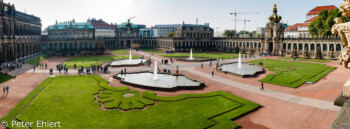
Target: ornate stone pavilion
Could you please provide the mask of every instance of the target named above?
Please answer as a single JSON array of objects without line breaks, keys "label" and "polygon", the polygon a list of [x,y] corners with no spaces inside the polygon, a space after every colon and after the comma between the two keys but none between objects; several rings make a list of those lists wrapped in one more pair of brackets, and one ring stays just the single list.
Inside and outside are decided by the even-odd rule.
[{"label": "ornate stone pavilion", "polygon": [[39,17],[16,11],[15,6],[8,3],[8,4],[1,1],[0,4],[0,63],[16,61],[33,55],[41,52],[41,21]]}]

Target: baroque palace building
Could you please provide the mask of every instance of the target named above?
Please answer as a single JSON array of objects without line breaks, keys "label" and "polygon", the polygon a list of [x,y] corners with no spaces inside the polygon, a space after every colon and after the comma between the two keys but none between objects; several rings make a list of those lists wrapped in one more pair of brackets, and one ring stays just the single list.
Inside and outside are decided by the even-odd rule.
[{"label": "baroque palace building", "polygon": [[51,55],[80,55],[103,54],[105,49],[136,48],[152,48],[175,51],[178,52],[187,52],[191,49],[198,52],[211,51],[219,51],[236,52],[240,51],[245,53],[258,54],[262,53],[277,56],[307,58],[315,58],[334,59],[338,57],[343,48],[341,38],[334,36],[323,38],[289,38],[284,36],[285,26],[280,22],[282,17],[278,15],[276,4],[273,9],[273,14],[269,17],[264,30],[265,36],[260,38],[220,38],[214,37],[214,31],[207,22],[203,25],[193,24],[186,24],[184,23],[176,25],[173,37],[140,37],[140,30],[146,26],[131,23],[130,20],[120,24],[115,28],[115,36],[108,38],[95,38],[95,34],[96,28],[88,22],[84,23],[76,23],[73,21],[61,23],[57,23],[48,28],[48,38],[43,38],[43,46],[45,52]]},{"label": "baroque palace building", "polygon": [[5,3],[1,0],[0,5],[0,64],[2,63],[9,62],[18,61],[27,57],[33,56],[33,55],[41,53],[41,22],[40,18],[35,16],[20,12],[16,10],[14,5],[9,4]]},{"label": "baroque palace building", "polygon": [[103,39],[96,38],[95,33],[95,27],[91,23],[85,22],[76,23],[74,19],[73,20],[59,23],[56,20],[56,24],[49,26],[47,30],[49,35],[42,41],[43,47],[44,52],[50,55],[55,56],[71,56],[88,55],[92,55],[105,54],[105,44]]},{"label": "baroque palace building", "polygon": [[315,58],[334,59],[338,57],[343,48],[341,39],[337,36],[333,36],[322,38],[286,38],[284,35],[285,26],[280,22],[282,17],[277,14],[277,8],[275,4],[273,11],[273,15],[268,18],[269,20],[265,27],[265,37],[261,38],[219,38],[213,37],[214,30],[208,26],[209,24],[202,25],[184,24],[184,23],[175,29],[175,36],[166,38],[144,38],[140,39],[140,47],[149,48],[157,48],[167,50],[173,50],[179,52],[190,51],[191,47],[195,51],[201,52],[202,51],[219,51],[236,52],[240,51],[246,53],[257,54],[261,53],[268,54],[275,56],[309,58]]}]

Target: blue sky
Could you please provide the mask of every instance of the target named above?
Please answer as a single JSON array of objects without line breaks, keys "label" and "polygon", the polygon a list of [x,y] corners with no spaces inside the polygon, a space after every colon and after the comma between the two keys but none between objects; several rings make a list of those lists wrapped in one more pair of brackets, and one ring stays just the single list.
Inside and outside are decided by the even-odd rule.
[{"label": "blue sky", "polygon": [[[279,14],[283,17],[282,21],[291,24],[299,23],[305,21],[306,13],[313,8],[317,6],[330,5],[335,5],[338,7],[340,3],[345,3],[341,0],[11,0],[13,1],[5,0],[5,2],[10,2],[15,4],[17,10],[38,16],[42,19],[43,28],[55,23],[56,19],[59,21],[67,21],[75,18],[77,22],[79,21],[84,22],[89,17],[101,18],[108,22],[119,23],[126,21],[129,17],[136,16],[136,17],[132,22],[139,24],[145,24],[148,26],[152,26],[156,24],[179,24],[183,22],[190,24],[196,24],[196,18],[198,18],[200,24],[209,23],[212,28],[220,28],[219,31],[221,31],[234,28],[234,17],[228,13],[236,11],[239,12],[259,12],[259,14],[238,15],[237,19],[248,19],[252,21],[247,24],[247,30],[254,30],[258,27],[264,27],[267,21],[267,19],[272,13],[273,4],[277,3]],[[237,22],[237,30],[243,30],[244,26],[243,22]]]}]

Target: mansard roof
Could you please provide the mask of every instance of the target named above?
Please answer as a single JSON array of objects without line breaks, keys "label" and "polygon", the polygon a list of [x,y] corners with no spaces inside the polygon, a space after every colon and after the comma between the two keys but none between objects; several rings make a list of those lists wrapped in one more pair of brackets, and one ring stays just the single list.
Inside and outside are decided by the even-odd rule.
[{"label": "mansard roof", "polygon": [[68,22],[64,23],[57,23],[53,25],[52,24],[49,28],[49,30],[58,30],[73,29],[81,30],[86,29],[94,29],[94,26],[92,24],[85,22],[76,23],[74,22]]}]

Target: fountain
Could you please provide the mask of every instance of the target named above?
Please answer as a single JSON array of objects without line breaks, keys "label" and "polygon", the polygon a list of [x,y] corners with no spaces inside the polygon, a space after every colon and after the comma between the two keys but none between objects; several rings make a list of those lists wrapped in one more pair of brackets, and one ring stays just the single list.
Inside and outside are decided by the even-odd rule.
[{"label": "fountain", "polygon": [[132,63],[132,53],[130,49],[129,62],[130,63]]},{"label": "fountain", "polygon": [[147,62],[147,60],[143,59],[133,59],[132,57],[132,53],[130,49],[129,59],[123,59],[114,61],[110,63],[110,66],[114,67],[118,67],[131,66],[138,66],[142,64]]},{"label": "fountain", "polygon": [[189,60],[193,60],[192,49],[190,51],[190,55]]},{"label": "fountain", "polygon": [[158,80],[157,71],[157,62],[155,61],[154,67],[153,80]]},{"label": "fountain", "polygon": [[205,57],[193,57],[193,51],[194,50],[190,49],[190,56],[188,57],[180,57],[182,56],[178,57],[173,57],[176,58],[177,61],[193,62],[202,62],[215,60],[216,59]]},{"label": "fountain", "polygon": [[241,69],[242,67],[241,53],[242,52],[239,52],[238,65],[238,69]]},{"label": "fountain", "polygon": [[227,73],[230,73],[244,78],[245,77],[254,76],[259,73],[261,73],[265,70],[259,66],[250,64],[242,63],[241,53],[239,53],[239,55],[238,62],[236,63],[222,64],[220,67],[220,71]]},{"label": "fountain", "polygon": [[200,89],[204,88],[205,84],[196,80],[193,80],[183,75],[179,74],[162,73],[158,73],[157,61],[154,65],[154,69],[153,73],[151,72],[139,72],[118,74],[113,76],[114,78],[118,79],[124,84],[136,87],[154,90],[171,91],[177,90],[180,89],[191,90],[196,89]]}]

